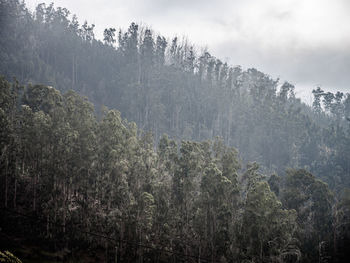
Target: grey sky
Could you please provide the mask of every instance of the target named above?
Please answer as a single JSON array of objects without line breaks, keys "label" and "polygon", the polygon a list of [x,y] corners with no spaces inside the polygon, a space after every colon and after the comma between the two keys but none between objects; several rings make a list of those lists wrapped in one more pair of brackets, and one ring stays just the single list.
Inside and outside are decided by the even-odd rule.
[{"label": "grey sky", "polygon": [[156,32],[168,37],[185,35],[193,43],[199,47],[207,47],[213,55],[227,61],[232,65],[241,65],[245,68],[254,67],[276,78],[289,81],[296,85],[298,93],[307,100],[311,89],[319,85],[327,90],[341,90],[350,93],[350,0],[171,0],[53,0],[25,0],[29,8],[33,9],[36,4],[43,2],[54,2],[56,6],[67,7],[71,12],[76,14],[81,22],[85,20],[96,25],[97,37],[101,38],[103,29],[107,27],[127,28],[131,22],[141,23],[151,27]]}]

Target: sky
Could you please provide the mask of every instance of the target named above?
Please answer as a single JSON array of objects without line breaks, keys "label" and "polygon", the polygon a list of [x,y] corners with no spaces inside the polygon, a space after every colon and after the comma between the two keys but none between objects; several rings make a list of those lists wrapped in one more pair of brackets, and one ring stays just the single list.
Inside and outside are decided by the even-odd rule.
[{"label": "sky", "polygon": [[269,75],[273,78],[280,78],[281,82],[288,81],[296,86],[297,96],[302,97],[307,102],[311,102],[311,90],[319,86],[325,90],[350,92],[350,0],[137,0],[24,0],[32,11],[38,3],[43,2],[47,3],[54,2],[55,6],[65,7],[78,16],[81,23],[85,20],[96,25],[96,36],[101,39],[104,28],[110,27],[126,29],[133,22],[150,27],[157,33],[169,38],[176,36],[184,36],[199,49],[207,48],[211,54],[232,65],[240,65],[245,69],[253,67]]}]

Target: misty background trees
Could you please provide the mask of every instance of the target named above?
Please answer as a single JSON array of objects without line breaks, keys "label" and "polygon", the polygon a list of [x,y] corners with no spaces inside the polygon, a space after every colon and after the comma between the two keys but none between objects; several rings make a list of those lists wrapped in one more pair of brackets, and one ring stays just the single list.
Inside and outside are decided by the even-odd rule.
[{"label": "misty background trees", "polygon": [[[1,91],[0,95],[1,149],[1,206],[12,211],[29,213],[42,221],[31,229],[22,217],[2,212],[1,226],[10,232],[47,241],[55,248],[84,249],[102,249],[104,259],[113,260],[117,241],[120,260],[131,262],[195,261],[248,262],[304,262],[344,260],[349,239],[349,194],[346,188],[350,186],[350,95],[339,92],[333,94],[318,87],[313,90],[314,100],[312,106],[305,105],[294,93],[294,86],[288,82],[282,83],[253,68],[245,70],[238,66],[230,66],[205,50],[201,51],[187,40],[177,37],[167,39],[148,28],[133,23],[125,30],[111,27],[104,30],[102,41],[96,38],[93,24],[81,22],[65,8],[41,4],[31,14],[20,1],[2,0],[0,4],[0,55]],[[113,242],[94,236],[85,233],[99,233],[112,238]]]}]

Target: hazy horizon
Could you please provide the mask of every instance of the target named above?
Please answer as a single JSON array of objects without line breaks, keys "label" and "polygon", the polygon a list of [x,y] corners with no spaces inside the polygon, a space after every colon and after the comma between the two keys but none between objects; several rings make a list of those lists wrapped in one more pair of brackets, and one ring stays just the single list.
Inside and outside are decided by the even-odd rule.
[{"label": "hazy horizon", "polygon": [[202,1],[195,0],[188,3],[181,0],[176,2],[156,0],[148,0],[140,2],[134,0],[130,1],[121,0],[115,1],[77,1],[59,0],[52,1],[25,0],[28,7],[33,11],[37,4],[54,2],[55,6],[65,7],[78,16],[80,23],[85,20],[96,25],[95,30],[97,39],[101,39],[104,28],[111,27],[126,29],[131,22],[141,23],[151,28],[156,32],[169,38],[175,36],[186,36],[197,48],[208,48],[211,54],[233,65],[240,65],[244,68],[253,67],[268,74],[273,78],[280,78],[281,82],[288,81],[296,86],[296,94],[309,104],[311,96],[311,90],[320,85],[324,90],[350,92],[350,70],[350,18],[347,14],[350,10],[350,2],[345,0],[312,0],[308,1],[290,0],[273,1],[269,0],[239,0],[235,1],[221,0],[213,2],[208,0]]}]

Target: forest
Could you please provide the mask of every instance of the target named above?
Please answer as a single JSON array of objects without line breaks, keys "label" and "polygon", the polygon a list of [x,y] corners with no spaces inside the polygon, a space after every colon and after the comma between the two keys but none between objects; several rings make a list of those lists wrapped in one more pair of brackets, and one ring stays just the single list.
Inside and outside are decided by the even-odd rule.
[{"label": "forest", "polygon": [[169,39],[154,33],[152,29],[133,23],[126,29],[106,28],[100,41],[95,35],[93,23],[81,22],[65,8],[40,3],[32,13],[20,0],[0,0],[0,262],[267,262],[348,262],[350,250],[350,94],[341,92],[332,93],[320,87],[313,88],[313,105],[307,105],[296,96],[293,84],[276,79],[254,68],[246,69],[230,65],[211,54],[208,50],[196,47],[185,38],[176,37]]}]

